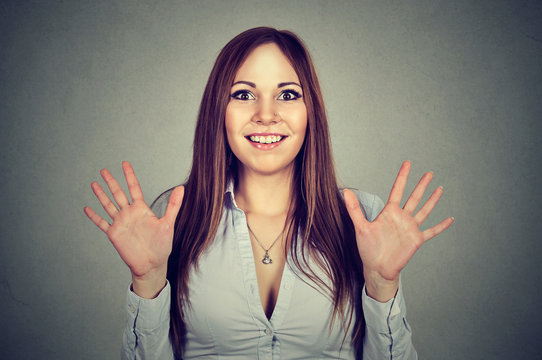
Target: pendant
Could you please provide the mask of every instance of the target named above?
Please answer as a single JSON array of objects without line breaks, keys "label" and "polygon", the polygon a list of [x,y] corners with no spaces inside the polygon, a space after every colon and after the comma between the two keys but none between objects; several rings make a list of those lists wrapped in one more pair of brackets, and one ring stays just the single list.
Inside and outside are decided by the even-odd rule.
[{"label": "pendant", "polygon": [[269,256],[268,251],[267,250],[263,259],[262,258],[262,263],[266,264],[270,264],[272,263],[272,259]]}]

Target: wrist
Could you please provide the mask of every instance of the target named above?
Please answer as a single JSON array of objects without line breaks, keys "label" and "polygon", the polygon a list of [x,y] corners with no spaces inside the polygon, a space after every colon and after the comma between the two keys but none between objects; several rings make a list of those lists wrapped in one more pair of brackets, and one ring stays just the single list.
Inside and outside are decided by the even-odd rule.
[{"label": "wrist", "polygon": [[387,279],[383,278],[375,272],[368,271],[364,271],[365,284],[366,294],[373,299],[379,302],[387,302],[396,296],[399,286],[399,277],[392,279]]},{"label": "wrist", "polygon": [[159,270],[152,271],[142,276],[139,276],[132,274],[132,284],[131,288],[134,293],[143,298],[150,299],[156,298],[161,291],[165,286],[167,282],[166,278],[167,270],[165,269],[157,269]]}]

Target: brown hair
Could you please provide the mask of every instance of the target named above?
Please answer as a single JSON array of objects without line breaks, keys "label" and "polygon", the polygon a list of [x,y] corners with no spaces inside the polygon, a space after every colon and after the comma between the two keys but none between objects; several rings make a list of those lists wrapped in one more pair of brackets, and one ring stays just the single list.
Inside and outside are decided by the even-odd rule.
[{"label": "brown hair", "polygon": [[[307,127],[304,144],[296,158],[293,182],[294,195],[293,213],[287,236],[289,240],[287,248],[295,266],[329,296],[334,305],[333,320],[338,313],[343,320],[347,318],[345,337],[352,322],[354,309],[357,313],[352,340],[358,352],[363,338],[365,325],[360,306],[355,309],[358,283],[361,289],[364,280],[361,261],[357,248],[353,225],[348,214],[336,181],[326,116],[318,79],[308,52],[301,40],[292,32],[263,27],[246,30],[230,41],[219,54],[210,75],[201,101],[194,139],[192,168],[185,186],[183,203],[176,220],[172,252],[169,259],[167,276],[172,288],[170,337],[177,356],[181,358],[186,329],[184,324],[183,307],[189,305],[188,282],[189,272],[193,266],[197,267],[198,258],[214,239],[222,214],[225,192],[228,181],[237,181],[237,160],[228,145],[224,122],[232,84],[237,71],[249,54],[258,46],[268,43],[275,43],[289,60],[300,80],[307,110]],[[317,264],[330,281],[330,285],[309,267],[309,259]]]}]

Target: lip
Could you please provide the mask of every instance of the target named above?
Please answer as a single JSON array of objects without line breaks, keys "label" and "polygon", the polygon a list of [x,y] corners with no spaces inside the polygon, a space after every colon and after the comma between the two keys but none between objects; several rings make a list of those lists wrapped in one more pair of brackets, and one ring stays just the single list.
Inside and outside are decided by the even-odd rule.
[{"label": "lip", "polygon": [[[257,149],[265,151],[274,149],[275,148],[282,144],[284,141],[288,136],[282,134],[276,133],[252,133],[245,136],[246,140],[254,147]],[[251,136],[280,136],[283,138],[279,141],[274,143],[266,144],[252,142],[250,139]]]}]

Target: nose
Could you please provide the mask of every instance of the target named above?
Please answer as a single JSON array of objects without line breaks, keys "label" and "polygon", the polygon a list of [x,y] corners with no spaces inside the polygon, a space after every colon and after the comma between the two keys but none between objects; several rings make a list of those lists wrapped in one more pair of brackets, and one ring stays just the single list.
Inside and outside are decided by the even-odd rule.
[{"label": "nose", "polygon": [[277,110],[273,101],[265,100],[261,100],[259,103],[257,108],[253,116],[252,121],[262,125],[266,125],[273,124],[277,123],[280,119]]}]

